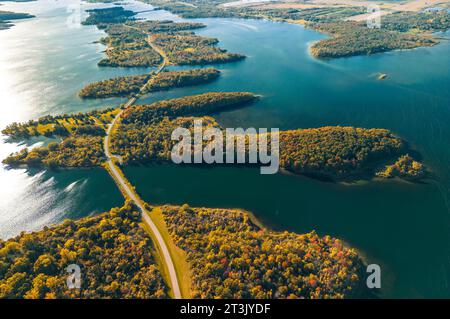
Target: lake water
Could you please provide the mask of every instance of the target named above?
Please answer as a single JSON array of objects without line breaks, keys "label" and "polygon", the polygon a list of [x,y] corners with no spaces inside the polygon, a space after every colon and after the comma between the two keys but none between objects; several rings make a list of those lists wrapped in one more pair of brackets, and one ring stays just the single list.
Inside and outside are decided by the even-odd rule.
[{"label": "lake water", "polygon": [[[326,125],[346,125],[387,128],[410,142],[436,177],[424,184],[389,181],[344,185],[321,182],[297,176],[283,175],[260,175],[257,169],[223,167],[214,169],[160,165],[126,168],[125,172],[144,199],[152,203],[187,203],[193,206],[224,207],[241,207],[252,211],[267,224],[276,229],[303,232],[315,230],[320,234],[330,234],[341,238],[361,251],[369,262],[382,265],[383,284],[381,297],[450,297],[449,277],[450,273],[449,206],[450,168],[450,46],[447,41],[435,47],[319,62],[307,54],[308,45],[324,36],[300,26],[262,21],[227,19],[200,19],[209,26],[198,33],[219,38],[221,47],[248,55],[245,61],[217,66],[223,71],[220,79],[210,84],[164,92],[145,97],[141,102],[211,91],[250,91],[264,95],[261,100],[249,107],[221,114],[217,118],[225,127],[277,127],[281,129],[316,127]],[[118,75],[143,73],[147,69],[129,69],[99,68],[95,65],[102,56],[103,45],[92,44],[104,34],[93,27],[68,28],[66,22],[71,13],[67,11],[67,3],[46,0],[35,3],[5,5],[1,9],[36,14],[36,19],[18,22],[12,29],[0,32],[0,87],[1,127],[12,121],[20,121],[46,114],[74,112],[118,104],[123,100],[116,99],[82,102],[75,94],[85,83]],[[66,218],[92,214],[120,204],[122,200],[112,181],[102,170],[75,170],[58,172],[18,170],[7,170],[3,167],[0,171],[0,237],[6,237]],[[141,14],[148,18],[165,18],[173,16],[163,11]],[[15,144],[0,144],[2,157],[19,147]],[[149,6],[130,2],[137,11],[144,11]],[[388,73],[388,80],[377,80],[377,73]]]}]

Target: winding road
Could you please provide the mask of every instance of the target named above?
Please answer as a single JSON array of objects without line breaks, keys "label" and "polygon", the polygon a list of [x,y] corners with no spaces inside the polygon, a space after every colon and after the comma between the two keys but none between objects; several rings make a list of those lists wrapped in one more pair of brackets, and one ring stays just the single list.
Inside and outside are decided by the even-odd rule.
[{"label": "winding road", "polygon": [[[104,140],[104,152],[107,158],[106,164],[108,168],[108,171],[119,187],[132,202],[138,207],[142,214],[143,222],[148,226],[157,242],[156,244],[160,247],[162,261],[164,262],[167,268],[171,286],[173,293],[175,299],[181,299],[182,297],[175,267],[166,243],[163,237],[155,224],[149,216],[149,213],[145,207],[143,202],[127,180],[126,179],[118,166],[117,167],[113,160],[115,158],[121,160],[119,156],[113,155],[110,150],[110,146],[111,134],[120,117],[125,109],[132,106],[138,99],[141,93],[145,92],[147,86],[152,79],[151,77],[140,90],[140,94],[130,99],[124,106],[109,125]],[[152,42],[151,36],[149,36],[147,40],[149,44],[154,50],[160,54],[163,60],[158,68],[153,74],[154,76],[161,72],[169,64],[169,60],[163,51]]]}]

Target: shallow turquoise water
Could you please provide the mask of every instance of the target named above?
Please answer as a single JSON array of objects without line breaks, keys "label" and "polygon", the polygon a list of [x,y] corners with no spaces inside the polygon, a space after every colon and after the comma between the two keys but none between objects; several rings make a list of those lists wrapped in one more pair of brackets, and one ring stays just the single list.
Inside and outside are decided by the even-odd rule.
[{"label": "shallow turquoise water", "polygon": [[[261,100],[249,107],[218,115],[219,122],[227,127],[277,127],[284,129],[330,125],[347,125],[388,128],[410,142],[423,156],[423,160],[433,171],[436,179],[425,184],[400,183],[390,181],[347,186],[320,182],[301,177],[284,175],[262,176],[255,169],[177,167],[172,165],[127,168],[125,172],[145,199],[152,203],[187,203],[197,206],[222,207],[242,207],[252,211],[265,222],[275,228],[303,232],[314,230],[321,234],[329,234],[340,237],[361,251],[369,262],[381,263],[383,272],[382,295],[388,297],[450,297],[448,282],[450,255],[448,198],[450,182],[450,102],[450,59],[448,42],[435,47],[329,61],[318,61],[307,55],[308,44],[325,36],[299,26],[261,21],[245,21],[233,19],[203,19],[208,26],[198,33],[219,38],[224,48],[249,55],[245,61],[217,66],[224,72],[219,80],[209,84],[154,94],[143,99],[142,103],[159,99],[211,91],[247,90],[264,95]],[[118,75],[143,73],[146,69],[127,69],[99,68],[95,65],[102,56],[103,46],[92,43],[104,35],[93,27],[67,28],[67,3],[45,0],[38,3],[4,5],[3,9],[37,14],[37,19],[19,22],[12,29],[0,32],[0,113],[0,128],[12,121],[26,120],[40,115],[82,111],[121,103],[120,98],[84,102],[76,97],[76,93],[85,83]],[[120,195],[107,175],[102,170],[47,172],[12,171],[0,169],[0,237],[9,237],[23,230],[37,229],[46,224],[105,210],[122,202]],[[0,155],[4,157],[20,146],[13,144],[0,144]],[[145,13],[149,17],[171,17],[166,12]],[[386,81],[376,80],[380,71],[389,75]]]}]

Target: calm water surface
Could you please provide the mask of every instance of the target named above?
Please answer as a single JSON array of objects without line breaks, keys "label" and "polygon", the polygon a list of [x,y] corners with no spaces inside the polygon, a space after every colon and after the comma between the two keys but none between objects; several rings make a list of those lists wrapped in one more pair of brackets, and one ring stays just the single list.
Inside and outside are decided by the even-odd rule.
[{"label": "calm water surface", "polygon": [[[209,26],[198,33],[219,38],[224,48],[248,55],[246,61],[218,66],[224,73],[220,79],[210,84],[155,94],[144,98],[142,102],[210,91],[248,90],[264,96],[260,101],[247,108],[221,114],[218,119],[221,124],[230,127],[277,127],[284,129],[330,125],[346,125],[387,128],[409,141],[412,147],[421,153],[424,161],[434,171],[435,179],[423,185],[391,181],[344,185],[319,182],[301,177],[284,175],[263,176],[255,169],[218,168],[212,169],[160,165],[128,168],[124,171],[145,199],[153,203],[186,203],[197,206],[220,207],[241,207],[252,211],[265,222],[275,228],[303,232],[315,230],[319,233],[337,236],[361,250],[368,260],[383,265],[383,297],[450,297],[448,278],[450,271],[449,211],[448,204],[450,181],[450,50],[449,42],[430,48],[329,61],[317,61],[307,54],[308,45],[324,36],[300,26],[262,21],[227,19],[200,19]],[[66,22],[71,13],[67,11],[67,2],[44,1],[25,4],[7,4],[1,9],[37,14],[37,19],[19,22],[12,29],[0,32],[0,86],[1,128],[12,121],[22,121],[42,115],[83,111],[121,103],[120,98],[85,102],[76,97],[76,92],[88,82],[119,75],[144,73],[147,69],[98,68],[95,63],[102,58],[103,45],[92,43],[104,35],[94,27],[68,28]],[[7,170],[3,167],[0,171],[0,237],[9,237],[23,230],[35,229],[64,218],[91,214],[120,204],[122,200],[109,177],[102,170],[78,170],[57,172],[20,170]],[[2,158],[20,147],[16,144],[0,144]],[[160,11],[140,14],[147,18],[171,18],[170,14]],[[138,12],[149,8],[145,5],[130,2]],[[379,72],[389,74],[386,81],[376,80]]]}]

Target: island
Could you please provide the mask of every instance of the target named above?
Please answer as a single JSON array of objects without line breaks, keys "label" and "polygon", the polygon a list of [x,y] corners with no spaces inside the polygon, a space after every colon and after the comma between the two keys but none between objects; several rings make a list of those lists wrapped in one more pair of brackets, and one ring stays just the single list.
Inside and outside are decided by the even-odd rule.
[{"label": "island", "polygon": [[399,177],[409,179],[419,179],[424,177],[427,173],[427,172],[423,164],[415,160],[408,154],[401,156],[392,164],[388,165],[378,172],[376,176],[384,178],[388,178]]},{"label": "island", "polygon": [[1,11],[0,9],[0,30],[3,30],[8,29],[14,25],[14,24],[11,23],[11,20],[16,20],[33,18],[34,16],[27,13],[18,13],[7,11]]},{"label": "island", "polygon": [[17,139],[24,138],[28,138],[34,136],[44,136],[48,137],[55,136],[60,136],[65,137],[78,132],[86,131],[85,128],[89,128],[95,130],[97,134],[103,130],[103,133],[99,134],[103,136],[107,124],[111,122],[119,110],[111,108],[107,108],[102,110],[95,110],[84,113],[50,116],[52,115],[45,116],[36,120],[31,120],[25,123],[12,123],[2,130],[2,133],[6,135]]},{"label": "island", "polygon": [[275,232],[257,226],[245,212],[238,210],[222,209],[194,208],[184,205],[155,207],[151,213],[162,217],[170,235],[176,246],[182,249],[191,270],[191,296],[195,298],[236,298],[240,299],[303,298],[349,298],[363,295],[365,290],[362,280],[363,263],[355,250],[346,248],[340,240],[328,236],[322,237],[313,232],[300,235],[290,232]]},{"label": "island", "polygon": [[[123,97],[140,92],[145,94],[146,93],[172,89],[173,88],[196,85],[207,83],[216,79],[220,76],[220,71],[214,68],[208,68],[204,69],[195,69],[183,71],[169,71],[161,72],[153,77],[152,74],[122,77],[118,77],[89,84],[78,93],[81,98],[103,98],[117,96]],[[145,85],[145,90],[140,89]]]},{"label": "island", "polygon": [[126,10],[122,7],[118,6],[118,7],[105,8],[99,9],[91,9],[86,11],[89,15],[86,20],[81,23],[84,25],[97,25],[101,28],[104,28],[107,24],[112,23],[122,23],[131,19],[137,14],[130,10]]},{"label": "island", "polygon": [[[90,15],[83,24],[95,24],[99,28],[104,30],[109,35],[99,41],[107,46],[106,53],[107,57],[99,62],[98,66],[123,67],[140,67],[157,66],[164,57],[173,64],[181,65],[188,64],[206,64],[231,62],[241,60],[246,57],[240,54],[231,53],[217,47],[218,39],[196,36],[191,30],[206,27],[200,23],[189,23],[183,22],[177,23],[170,21],[133,21],[133,12],[129,12],[120,7],[89,10]],[[166,56],[162,57],[160,53],[162,49]]]}]

